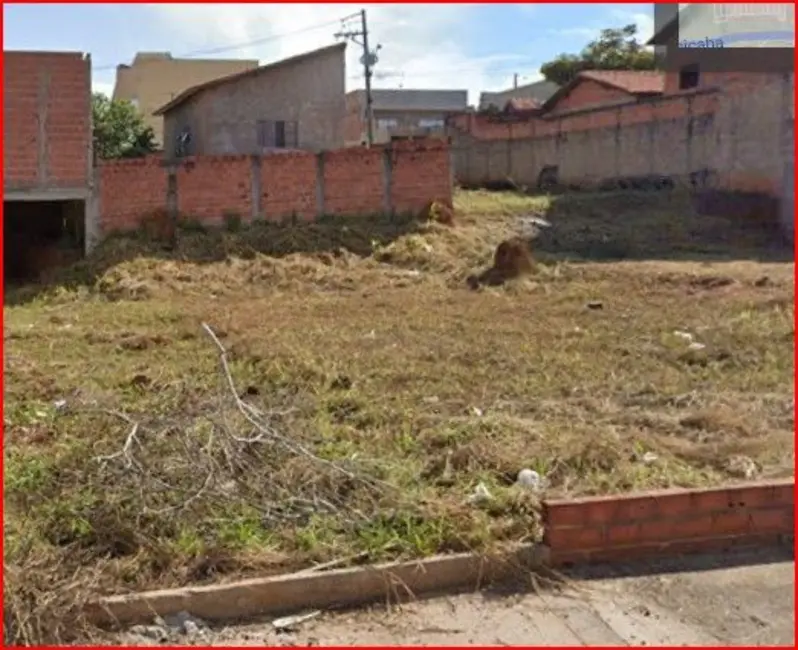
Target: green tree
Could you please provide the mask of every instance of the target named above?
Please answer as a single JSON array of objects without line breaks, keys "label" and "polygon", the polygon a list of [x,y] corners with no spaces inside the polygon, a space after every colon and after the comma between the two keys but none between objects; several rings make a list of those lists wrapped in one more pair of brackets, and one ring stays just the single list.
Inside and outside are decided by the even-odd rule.
[{"label": "green tree", "polygon": [[157,150],[153,129],[145,125],[142,116],[129,101],[112,100],[102,93],[94,93],[92,97],[93,129],[94,149],[98,158],[105,159],[140,157]]},{"label": "green tree", "polygon": [[653,51],[637,40],[637,27],[633,24],[620,28],[602,30],[599,37],[588,44],[579,55],[561,54],[551,61],[544,64],[540,69],[541,74],[548,80],[562,86],[568,83],[580,72],[586,70],[655,70],[655,59]]}]

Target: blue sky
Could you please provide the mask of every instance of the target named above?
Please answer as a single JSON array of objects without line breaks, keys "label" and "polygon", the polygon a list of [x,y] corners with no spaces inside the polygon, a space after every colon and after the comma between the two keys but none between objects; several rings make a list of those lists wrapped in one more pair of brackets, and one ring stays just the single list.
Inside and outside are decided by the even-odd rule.
[{"label": "blue sky", "polygon": [[[263,63],[333,43],[340,19],[365,7],[368,13],[372,42],[381,44],[375,87],[436,88],[468,89],[473,103],[481,90],[499,90],[511,86],[514,72],[519,74],[522,83],[536,80],[540,64],[561,52],[578,52],[601,28],[637,23],[644,39],[650,36],[653,26],[653,4],[606,4],[600,5],[344,5],[249,5],[229,4],[207,5],[4,5],[4,49],[82,50],[92,53],[94,87],[107,92],[113,87],[116,64],[129,62],[138,50],[170,51],[176,56],[188,54],[202,55],[209,50],[226,49],[206,56],[228,58],[259,58]],[[348,88],[363,86],[356,45],[348,47]]]}]

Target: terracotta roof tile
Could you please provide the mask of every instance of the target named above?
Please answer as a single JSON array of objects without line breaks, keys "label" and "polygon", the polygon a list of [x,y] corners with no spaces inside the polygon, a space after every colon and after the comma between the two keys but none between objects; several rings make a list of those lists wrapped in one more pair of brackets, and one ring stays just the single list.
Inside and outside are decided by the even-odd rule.
[{"label": "terracotta roof tile", "polygon": [[511,98],[505,106],[505,110],[520,111],[528,111],[540,109],[543,103],[533,98]]},{"label": "terracotta roof tile", "polygon": [[589,79],[612,86],[633,94],[663,93],[665,88],[665,73],[661,71],[610,70],[592,70],[580,72],[579,77]]}]

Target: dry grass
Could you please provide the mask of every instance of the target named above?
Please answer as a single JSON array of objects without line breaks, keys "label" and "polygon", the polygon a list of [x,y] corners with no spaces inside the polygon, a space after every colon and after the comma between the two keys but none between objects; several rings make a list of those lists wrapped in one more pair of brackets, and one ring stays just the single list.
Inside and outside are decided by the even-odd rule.
[{"label": "dry grass", "polygon": [[[89,634],[71,608],[90,595],[278,572],[355,554],[376,558],[416,556],[537,538],[537,499],[511,485],[524,466],[548,476],[552,495],[598,494],[647,488],[706,485],[736,480],[753,466],[757,478],[793,474],[793,264],[719,259],[718,252],[761,250],[760,234],[716,219],[698,222],[684,198],[636,195],[555,199],[472,192],[457,196],[455,225],[396,223],[367,232],[336,222],[287,228],[262,225],[238,232],[185,234],[180,254],[166,256],[142,241],[114,240],[37,297],[25,289],[5,311],[5,603],[18,642],[66,641]],[[496,244],[517,234],[519,215],[532,212],[554,221],[532,274],[497,288],[468,291],[464,279],[490,263]],[[208,323],[226,351],[235,391],[229,389],[217,346],[201,323]],[[465,502],[479,481],[488,487],[495,499],[482,507]],[[606,258],[613,249],[626,261],[570,259],[568,251]],[[680,261],[630,261],[665,251]],[[706,348],[691,351],[679,331],[689,332]]]}]

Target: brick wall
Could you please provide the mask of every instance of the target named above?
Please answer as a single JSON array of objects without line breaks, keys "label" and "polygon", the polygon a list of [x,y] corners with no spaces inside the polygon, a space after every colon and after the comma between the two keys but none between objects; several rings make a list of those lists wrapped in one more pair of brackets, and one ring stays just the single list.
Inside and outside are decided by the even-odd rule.
[{"label": "brick wall", "polygon": [[624,496],[599,497],[543,502],[544,544],[550,547],[552,562],[557,564],[628,559],[654,554],[712,551],[740,545],[744,546],[776,542],[794,533],[794,480],[702,490],[675,490]]},{"label": "brick wall", "polygon": [[687,181],[692,173],[708,170],[710,186],[725,191],[760,193],[780,198],[790,190],[785,180],[794,156],[794,74],[718,73],[713,82],[721,87],[695,90],[612,106],[589,108],[517,121],[471,114],[456,117],[452,125],[454,169],[457,180],[467,185],[512,180],[534,188],[544,167],[556,166],[561,183],[588,186],[608,179],[645,175],[660,175]]},{"label": "brick wall", "polygon": [[98,193],[101,212],[100,227],[101,231],[114,230],[130,230],[136,228],[142,216],[165,207],[165,198],[167,190],[167,178],[159,156],[150,156],[142,159],[108,161],[101,164],[98,170],[98,183],[95,189]]},{"label": "brick wall", "polygon": [[[395,142],[385,147],[341,149],[317,154],[306,152],[277,153],[266,156],[206,156],[187,159],[176,172],[178,213],[186,217],[196,218],[209,225],[220,225],[226,213],[235,213],[246,222],[256,218],[279,220],[295,215],[306,220],[325,214],[365,215],[381,212],[417,212],[433,199],[451,204],[452,190],[449,149],[445,142],[437,140]],[[101,231],[106,232],[135,229],[142,220],[155,211],[167,209],[168,169],[158,155],[139,160],[103,162],[98,170]]]},{"label": "brick wall", "polygon": [[710,167],[714,148],[713,117],[717,109],[718,93],[713,91],[698,91],[678,94],[659,99],[633,101],[608,107],[580,109],[522,121],[492,121],[482,116],[475,115],[458,118],[467,123],[469,118],[473,127],[470,134],[457,127],[453,131],[454,166],[457,179],[464,184],[480,184],[511,179],[534,188],[544,167],[556,165],[561,182],[576,185],[589,185],[611,178],[644,174],[656,174],[685,177],[692,171]]},{"label": "brick wall", "polygon": [[[187,164],[177,168],[177,207],[180,214],[189,215],[210,226],[220,225],[223,221],[225,213],[234,213],[243,217],[251,214],[253,198],[252,167],[251,159],[246,156],[207,156],[189,160]],[[157,186],[165,187],[167,180],[161,180]],[[166,178],[167,170],[163,167],[161,174]],[[162,196],[162,204],[165,209],[165,192]]]},{"label": "brick wall", "polygon": [[4,52],[4,95],[3,99],[4,123],[4,189],[9,190],[40,190],[56,188],[82,189],[89,185],[89,161],[91,142],[90,102],[91,82],[90,59],[79,53],[37,52],[9,52]]}]

